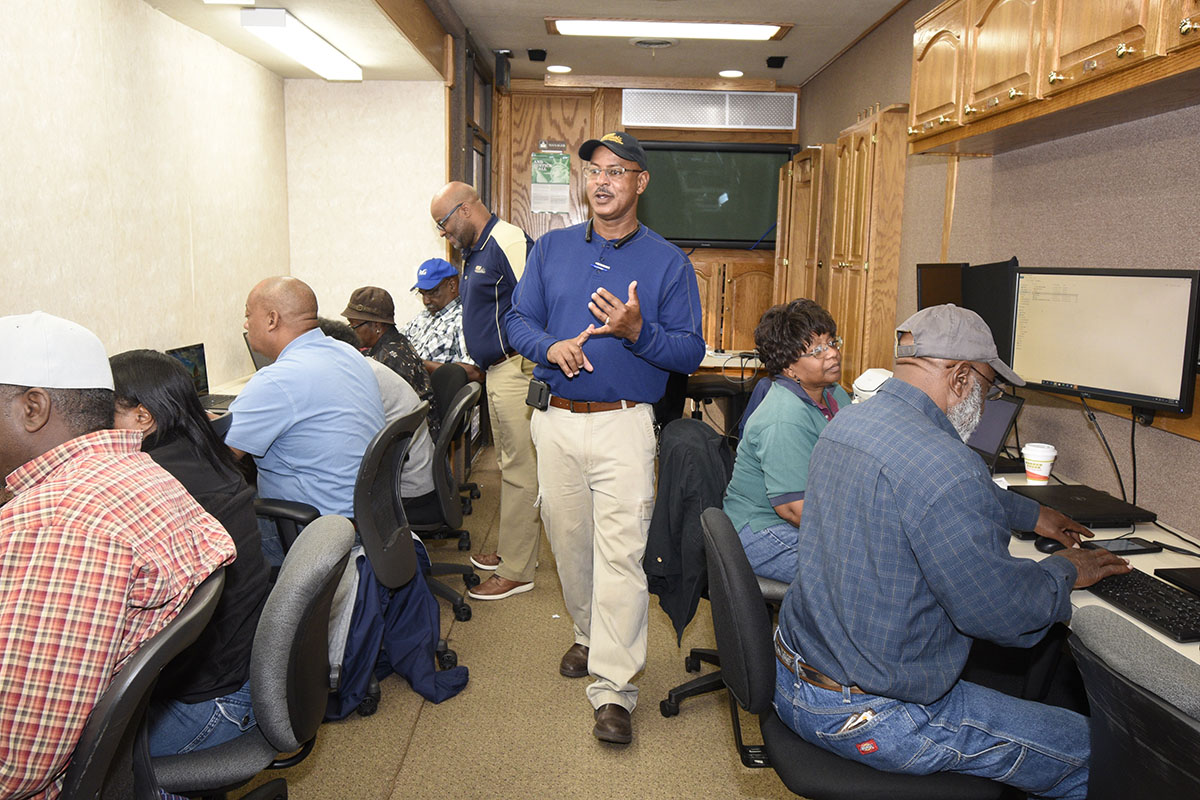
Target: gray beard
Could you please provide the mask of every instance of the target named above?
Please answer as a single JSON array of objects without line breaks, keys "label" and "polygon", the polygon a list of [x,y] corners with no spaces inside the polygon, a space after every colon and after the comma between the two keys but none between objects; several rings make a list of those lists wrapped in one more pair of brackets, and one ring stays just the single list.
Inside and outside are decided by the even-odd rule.
[{"label": "gray beard", "polygon": [[948,419],[960,437],[964,442],[968,439],[978,426],[982,418],[984,393],[982,383],[976,380],[969,394],[961,401],[947,411]]}]

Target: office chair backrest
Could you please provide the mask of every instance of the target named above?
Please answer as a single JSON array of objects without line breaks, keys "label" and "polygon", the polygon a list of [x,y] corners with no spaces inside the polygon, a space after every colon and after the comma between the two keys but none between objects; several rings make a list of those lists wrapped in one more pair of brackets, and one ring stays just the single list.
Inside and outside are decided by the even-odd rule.
[{"label": "office chair backrest", "polygon": [[431,385],[435,404],[440,410],[442,417],[438,422],[443,423],[450,418],[450,405],[453,399],[468,381],[468,376],[465,369],[457,363],[446,363],[434,370],[430,377]]},{"label": "office chair backrest", "polygon": [[327,514],[306,527],[288,553],[277,580],[267,600],[255,633],[250,668],[253,707],[260,732],[280,753],[292,753],[313,738],[324,715],[329,691],[328,627],[332,599],[354,541],[354,527],[347,518]]},{"label": "office chair backrest", "polygon": [[[462,436],[469,422],[472,411],[479,402],[482,388],[478,382],[469,382],[461,387],[449,402],[442,407],[445,415],[433,457],[434,484],[445,525],[455,529],[462,525],[463,513],[462,501],[450,467],[449,452],[452,444]],[[447,367],[441,367],[435,373],[439,372]]]},{"label": "office chair backrest", "polygon": [[[177,616],[135,652],[112,681],[90,713],[65,776],[62,795],[65,800],[90,800],[101,797],[107,774],[115,761],[132,764],[125,755],[118,759],[118,752],[129,745],[148,704],[150,695],[161,671],[170,661],[198,638],[215,612],[224,584],[224,568],[217,568],[194,592]],[[143,793],[136,799],[157,798],[157,793],[144,794],[150,787],[137,787]],[[125,777],[124,782],[132,785],[132,775]]]},{"label": "office chair backrest", "polygon": [[[1088,795],[1090,800],[1142,797],[1200,797],[1200,722],[1141,683],[1155,683],[1165,694],[1172,694],[1194,712],[1200,690],[1195,663],[1149,636],[1119,615],[1100,607],[1086,607],[1075,614],[1069,643],[1084,681],[1091,709],[1091,770]],[[1114,667],[1117,662],[1130,671],[1128,676]]]},{"label": "office chair backrest", "polygon": [[770,709],[775,690],[775,663],[769,614],[757,581],[736,531],[726,514],[719,508],[708,508],[701,515],[708,569],[708,588],[714,627],[724,680],[730,692],[744,709],[756,715]]},{"label": "office chair backrest", "polygon": [[377,577],[384,586],[394,589],[407,584],[415,574],[417,561],[411,533],[401,500],[400,481],[405,457],[414,435],[428,414],[429,404],[422,402],[414,411],[385,426],[367,447],[356,481],[354,493],[355,522],[366,554]]}]

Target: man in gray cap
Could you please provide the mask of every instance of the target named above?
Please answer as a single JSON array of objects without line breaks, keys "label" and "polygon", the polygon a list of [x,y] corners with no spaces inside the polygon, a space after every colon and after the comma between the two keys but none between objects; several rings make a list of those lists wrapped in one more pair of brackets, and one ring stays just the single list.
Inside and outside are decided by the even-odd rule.
[{"label": "man in gray cap", "polygon": [[198,505],[180,484],[141,450],[141,432],[113,430],[113,379],[104,347],[93,333],[76,324],[41,312],[0,318],[0,474],[13,498],[0,509],[0,685],[4,694],[0,715],[0,797],[57,796],[71,754],[93,705],[128,658],[178,614],[198,584],[236,555],[233,542],[219,523]]},{"label": "man in gray cap", "polygon": [[[999,359],[990,330],[974,312],[948,305],[926,308],[898,326],[895,373],[870,400],[842,411],[824,430],[813,452],[798,550],[799,570],[783,602],[776,635],[777,675],[775,705],[783,721],[805,739],[844,757],[887,771],[926,774],[939,771],[960,772],[1000,780],[1039,797],[1086,797],[1090,743],[1087,719],[1071,711],[1011,697],[960,679],[973,639],[980,638],[1005,646],[1033,646],[1054,624],[1071,618],[1070,591],[1130,569],[1124,560],[1105,551],[1078,549],[1079,537],[1092,534],[1059,513],[995,486],[982,460],[963,443],[980,420],[986,397],[999,393],[1001,381],[1019,386],[1025,383]],[[1012,530],[1033,530],[1069,546],[1041,562],[1011,557],[1007,548]]]}]

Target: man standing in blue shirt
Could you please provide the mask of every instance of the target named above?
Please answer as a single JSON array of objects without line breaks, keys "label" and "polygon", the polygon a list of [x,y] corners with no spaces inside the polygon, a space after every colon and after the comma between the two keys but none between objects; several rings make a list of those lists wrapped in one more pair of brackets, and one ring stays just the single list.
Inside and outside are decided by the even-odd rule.
[{"label": "man standing in blue shirt", "polygon": [[[318,326],[316,296],[308,285],[295,278],[284,277],[267,278],[254,287],[247,298],[245,327],[251,348],[275,361],[255,373],[230,407],[232,422],[224,440],[238,456],[252,454],[258,470],[258,496],[310,503],[322,513],[354,517],[353,488],[366,447],[385,424],[378,383],[363,357],[353,347],[325,336]],[[282,549],[277,537],[264,530],[264,551],[273,563],[282,563]]]},{"label": "man standing in blue shirt", "polygon": [[662,396],[669,371],[692,373],[704,356],[698,288],[693,267],[683,252],[637,221],[637,203],[650,178],[641,144],[628,133],[614,132],[584,143],[579,151],[593,217],[588,223],[546,233],[535,245],[515,294],[506,327],[513,347],[538,364],[533,375],[550,385],[549,407],[533,412],[530,429],[537,449],[541,515],[556,558],[565,603],[574,623],[574,643],[560,661],[560,673],[567,677],[594,676],[586,692],[594,711],[593,735],[602,741],[624,744],[633,740],[630,713],[636,705],[637,687],[631,682],[645,664],[648,602],[647,579],[641,563],[654,501],[655,436],[652,404]]},{"label": "man standing in blue shirt", "polygon": [[[798,572],[783,601],[776,638],[777,674],[775,706],[783,721],[805,739],[843,757],[887,771],[923,774],[947,770],[995,779],[1040,797],[1084,798],[1087,794],[1089,735],[1087,718],[1064,709],[1014,698],[960,679],[973,638],[1008,646],[1032,646],[1055,624],[1071,617],[1070,592],[1129,569],[1126,561],[1103,550],[1078,549],[1079,537],[1092,534],[1063,515],[994,485],[982,460],[963,443],[980,421],[986,395],[998,394],[1000,379],[1018,386],[1025,383],[999,359],[990,330],[976,313],[947,304],[924,309],[898,327],[895,373],[869,401],[843,410],[826,426],[814,448],[798,545]],[[1069,546],[1041,562],[1011,557],[1008,547],[1012,530],[1033,530]]]},{"label": "man standing in blue shirt", "polygon": [[463,253],[463,269],[460,287],[462,302],[462,328],[469,356],[486,374],[485,387],[502,482],[497,551],[472,555],[471,561],[477,568],[495,571],[491,577],[468,592],[470,597],[480,600],[500,600],[532,589],[540,541],[540,524],[536,503],[538,492],[536,455],[530,433],[530,409],[525,403],[534,365],[511,347],[503,324],[510,308],[513,290],[523,273],[532,241],[521,228],[499,219],[483,204],[475,188],[461,182],[450,182],[431,199],[430,212],[442,236]]}]

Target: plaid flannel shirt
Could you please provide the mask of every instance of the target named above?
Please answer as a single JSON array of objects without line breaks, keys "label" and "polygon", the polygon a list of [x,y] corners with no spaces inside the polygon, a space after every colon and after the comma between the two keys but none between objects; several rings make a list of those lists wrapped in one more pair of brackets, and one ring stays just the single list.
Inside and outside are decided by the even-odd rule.
[{"label": "plaid flannel shirt", "polygon": [[401,331],[422,359],[440,362],[456,362],[475,364],[468,354],[463,331],[463,308],[461,298],[456,298],[434,314],[423,311],[406,325]]},{"label": "plaid flannel shirt", "polygon": [[173,477],[140,451],[141,433],[107,430],[75,438],[13,470],[6,482],[15,497],[0,510],[0,797],[25,796],[49,800],[59,795],[62,776],[91,708],[132,653],[174,618],[200,582],[235,555],[234,543],[217,521],[205,512]]}]

